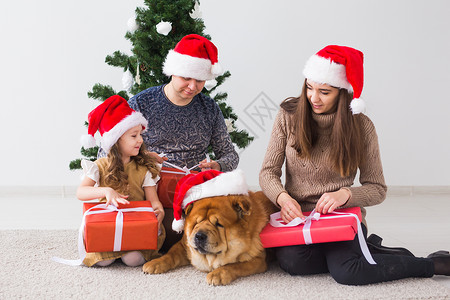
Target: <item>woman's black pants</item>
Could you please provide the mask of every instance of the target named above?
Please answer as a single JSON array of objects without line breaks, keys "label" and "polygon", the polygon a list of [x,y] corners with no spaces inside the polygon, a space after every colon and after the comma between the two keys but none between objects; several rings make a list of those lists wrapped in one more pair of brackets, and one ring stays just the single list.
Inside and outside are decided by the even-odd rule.
[{"label": "woman's black pants", "polygon": [[[371,255],[377,264],[373,265],[369,264],[363,255],[356,235],[354,241],[347,241],[306,245],[301,245],[281,247],[275,248],[276,256],[280,266],[282,269],[292,275],[307,275],[325,273],[329,272],[334,279],[339,283],[349,285],[362,285],[413,277],[432,277],[434,274],[434,265],[432,260],[427,258],[418,258],[409,256],[380,254]],[[364,235],[367,236],[367,228],[362,224]]]}]

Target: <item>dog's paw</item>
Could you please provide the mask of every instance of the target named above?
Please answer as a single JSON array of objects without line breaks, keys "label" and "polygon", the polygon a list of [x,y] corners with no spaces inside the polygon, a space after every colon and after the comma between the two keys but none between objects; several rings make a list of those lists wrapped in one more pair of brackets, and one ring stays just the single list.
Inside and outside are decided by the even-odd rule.
[{"label": "dog's paw", "polygon": [[235,279],[232,275],[230,271],[225,269],[219,268],[207,274],[207,275],[206,279],[208,284],[216,286],[221,285],[226,285],[230,283]]},{"label": "dog's paw", "polygon": [[160,259],[155,259],[153,260],[148,262],[143,265],[143,272],[147,274],[159,274],[164,273],[171,269],[169,265]]}]

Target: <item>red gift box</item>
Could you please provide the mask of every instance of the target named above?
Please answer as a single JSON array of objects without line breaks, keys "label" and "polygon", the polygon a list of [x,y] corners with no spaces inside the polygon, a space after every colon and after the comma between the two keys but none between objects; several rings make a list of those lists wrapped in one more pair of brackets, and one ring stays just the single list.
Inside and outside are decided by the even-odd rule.
[{"label": "red gift box", "polygon": [[[132,209],[147,208],[151,208],[151,203],[148,201],[133,201],[125,205],[119,204],[118,210],[123,209],[123,227],[121,236],[116,237],[117,221],[118,211],[109,211],[102,213],[95,213],[107,210],[100,208],[92,208],[85,217],[84,239],[86,252],[100,252],[117,251],[140,250],[152,250],[157,249],[158,223],[155,213],[148,211],[129,211]],[[83,214],[92,207],[105,203],[83,203]],[[116,240],[121,238],[120,249],[114,249]]]},{"label": "red gift box", "polygon": [[[175,193],[176,186],[179,180],[187,174],[175,168],[162,167],[160,174],[160,180],[158,181],[157,192],[159,199],[162,204],[164,208],[173,208],[173,201]],[[195,174],[199,172],[194,171],[190,171],[190,173]]]},{"label": "red gift box", "polygon": [[[345,213],[343,214],[332,214],[321,215],[319,220],[311,220],[309,231],[311,237],[312,243],[320,243],[353,240],[358,230],[358,222],[352,214],[356,215],[361,222],[361,209],[358,207],[351,207],[353,208],[339,209],[334,211],[337,213]],[[305,224],[301,224],[293,227],[274,227],[269,222],[260,234],[261,241],[264,248],[297,245],[307,244],[305,241]],[[308,217],[311,212],[307,212],[303,214]]]}]

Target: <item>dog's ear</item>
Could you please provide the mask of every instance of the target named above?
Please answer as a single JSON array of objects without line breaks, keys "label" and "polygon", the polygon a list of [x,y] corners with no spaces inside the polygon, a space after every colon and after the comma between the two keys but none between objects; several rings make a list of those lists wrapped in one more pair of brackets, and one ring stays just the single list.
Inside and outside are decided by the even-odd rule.
[{"label": "dog's ear", "polygon": [[186,207],[184,211],[186,216],[189,214],[193,207],[194,203],[193,202],[191,203]]},{"label": "dog's ear", "polygon": [[251,211],[251,205],[249,200],[245,197],[236,197],[233,202],[232,204],[234,209],[238,214],[238,215],[241,219],[243,216],[250,215]]}]

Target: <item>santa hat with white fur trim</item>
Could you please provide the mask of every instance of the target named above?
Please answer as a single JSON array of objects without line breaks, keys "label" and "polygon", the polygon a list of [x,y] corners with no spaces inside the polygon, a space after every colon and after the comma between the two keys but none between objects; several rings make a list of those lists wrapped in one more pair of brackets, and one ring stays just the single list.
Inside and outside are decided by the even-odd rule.
[{"label": "santa hat with white fur trim", "polygon": [[346,89],[354,95],[350,105],[353,114],[358,114],[364,112],[365,108],[365,103],[360,97],[363,87],[363,53],[356,49],[350,47],[333,45],[329,45],[324,48],[311,57],[307,62],[303,71],[304,76],[308,79],[320,84],[327,84],[334,87]]},{"label": "santa hat with white fur trim", "polygon": [[218,51],[215,45],[205,37],[195,34],[191,34],[182,38],[175,47],[174,49],[169,51],[163,66],[163,73],[168,76],[174,75],[189,78],[197,79],[202,81],[207,80],[211,80],[223,73],[222,68],[218,62]]},{"label": "santa hat with white fur trim", "polygon": [[224,173],[216,170],[208,170],[195,174],[190,174],[183,177],[177,184],[173,203],[174,215],[174,219],[172,225],[172,229],[178,232],[182,232],[184,227],[184,219],[181,212],[190,204],[198,200],[208,197],[235,195],[247,195],[249,190],[242,170],[236,170]]},{"label": "santa hat with white fur trim", "polygon": [[140,112],[137,112],[130,108],[126,100],[118,95],[114,95],[105,100],[105,101],[89,113],[88,118],[89,125],[88,128],[88,135],[83,135],[81,138],[81,144],[86,148],[91,148],[96,146],[96,142],[94,136],[98,129],[101,136],[101,146],[107,154],[111,148],[126,131],[138,125],[142,125],[144,132],[149,124]]}]

